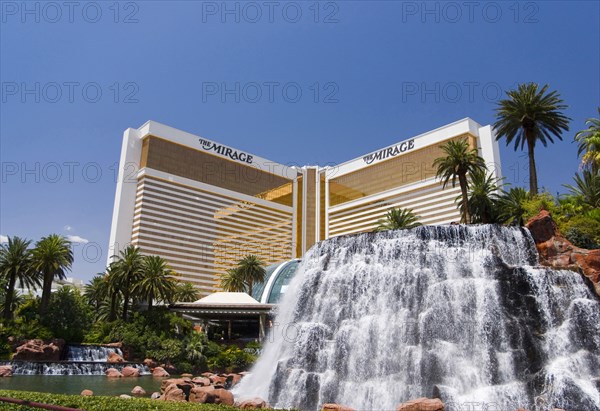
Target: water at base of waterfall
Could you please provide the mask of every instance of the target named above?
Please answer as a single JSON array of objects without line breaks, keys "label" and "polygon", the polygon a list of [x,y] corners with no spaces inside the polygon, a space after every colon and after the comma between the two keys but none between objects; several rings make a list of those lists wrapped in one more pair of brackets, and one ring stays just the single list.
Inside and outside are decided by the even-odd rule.
[{"label": "water at base of waterfall", "polygon": [[538,267],[534,243],[526,229],[489,226],[437,226],[333,238],[315,245],[306,255],[280,306],[263,353],[251,373],[234,391],[238,398],[261,396],[277,407],[316,410],[324,403],[338,403],[362,410],[395,409],[401,402],[420,397],[439,397],[446,405],[446,410],[484,409],[545,411],[554,407],[574,411],[600,411],[600,300],[577,272]]}]

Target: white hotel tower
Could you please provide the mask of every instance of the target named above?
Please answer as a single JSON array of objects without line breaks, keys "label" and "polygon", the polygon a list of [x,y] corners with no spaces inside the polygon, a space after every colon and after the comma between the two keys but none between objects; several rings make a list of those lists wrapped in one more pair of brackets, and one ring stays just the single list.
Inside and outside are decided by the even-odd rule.
[{"label": "white hotel tower", "polygon": [[459,192],[459,187],[443,189],[435,174],[433,160],[443,154],[438,146],[450,140],[466,139],[472,148],[477,148],[494,177],[501,177],[499,151],[491,126],[481,126],[469,117],[420,135],[403,139],[397,143],[374,151],[334,167],[289,167],[150,120],[138,129],[127,129],[124,133],[109,246],[109,256],[115,254],[129,244],[137,245],[143,253],[159,255],[167,259],[180,278],[194,283],[204,295],[218,291],[218,277],[248,253],[257,255],[268,264],[300,257],[316,242],[334,236],[370,231],[391,207],[411,208],[422,224],[446,224],[460,220],[455,200]]}]

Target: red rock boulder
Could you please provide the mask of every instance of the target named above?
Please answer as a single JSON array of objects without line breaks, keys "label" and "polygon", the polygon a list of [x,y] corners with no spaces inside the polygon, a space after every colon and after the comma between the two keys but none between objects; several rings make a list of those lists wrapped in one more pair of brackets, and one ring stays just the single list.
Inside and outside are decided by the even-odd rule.
[{"label": "red rock boulder", "polygon": [[160,398],[166,401],[173,401],[184,402],[186,401],[186,397],[183,389],[179,388],[176,384],[170,384],[166,389]]},{"label": "red rock boulder", "polygon": [[322,406],[322,411],[355,411],[354,409],[343,405],[332,403],[327,403]]},{"label": "red rock boulder", "polygon": [[150,358],[146,358],[145,360],[144,358],[143,364],[147,366],[148,368],[153,369],[157,367],[158,367],[158,363],[154,360]]},{"label": "red rock boulder", "polygon": [[594,285],[596,293],[600,296],[600,250],[588,250],[581,248],[575,246],[564,237],[560,232],[556,224],[548,211],[542,210],[538,215],[532,218],[527,222],[526,226],[529,230],[535,242],[540,258],[540,264],[560,269],[568,269],[582,272]]},{"label": "red rock boulder", "polygon": [[10,365],[3,365],[5,366],[0,366],[0,377],[11,377],[12,375],[12,366]]},{"label": "red rock boulder", "polygon": [[214,403],[215,396],[214,393],[215,389],[211,386],[205,386],[199,387],[197,386],[191,389],[189,398],[189,402],[200,403]]},{"label": "red rock boulder", "polygon": [[16,352],[13,357],[13,360],[26,361],[42,361],[53,362],[60,361],[62,352],[65,344],[65,341],[61,339],[52,340],[47,343],[39,339],[36,339],[28,341],[16,348]]},{"label": "red rock boulder", "polygon": [[124,361],[123,357],[116,353],[117,352],[112,352],[110,353],[109,354],[107,360],[108,363],[123,363]]},{"label": "red rock boulder", "polygon": [[207,386],[211,385],[211,383],[210,379],[203,377],[194,377],[192,380],[193,383],[200,386]]},{"label": "red rock boulder", "polygon": [[138,396],[141,396],[146,395],[146,391],[140,386],[136,386],[132,389],[131,394]]},{"label": "red rock boulder", "polygon": [[272,407],[266,402],[266,401],[261,398],[255,397],[257,398],[253,398],[241,401],[239,404],[236,404],[239,408],[244,409],[268,409]]},{"label": "red rock boulder", "polygon": [[83,396],[92,396],[94,395],[93,391],[86,389],[84,389],[81,393],[80,395]]},{"label": "red rock boulder", "polygon": [[123,377],[123,374],[121,372],[114,368],[108,368],[105,373],[107,377],[112,378],[119,378]]},{"label": "red rock boulder", "polygon": [[403,403],[398,406],[396,411],[444,411],[444,405],[440,399],[430,399],[423,397]]},{"label": "red rock boulder", "polygon": [[139,370],[133,367],[127,366],[123,368],[121,372],[124,378],[125,377],[138,377],[141,375],[140,374]]},{"label": "red rock boulder", "polygon": [[155,377],[169,377],[170,375],[164,368],[160,367],[156,367],[152,372],[152,375]]},{"label": "red rock boulder", "polygon": [[233,395],[230,391],[223,389],[215,389],[214,392],[214,397],[215,395],[214,402],[216,404],[220,404],[232,406],[234,405],[234,399]]}]

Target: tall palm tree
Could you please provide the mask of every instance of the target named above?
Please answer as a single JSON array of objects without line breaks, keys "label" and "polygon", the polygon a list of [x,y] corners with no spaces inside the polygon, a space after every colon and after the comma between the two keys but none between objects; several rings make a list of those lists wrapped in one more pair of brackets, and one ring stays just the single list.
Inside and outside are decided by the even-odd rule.
[{"label": "tall palm tree", "polygon": [[526,211],[523,205],[525,201],[529,199],[529,193],[521,187],[513,187],[508,192],[504,191],[498,199],[499,217],[502,222],[511,225],[524,226],[524,216]]},{"label": "tall palm tree", "polygon": [[238,269],[236,268],[230,268],[225,274],[221,275],[220,286],[223,290],[230,292],[246,292],[246,285]]},{"label": "tall palm tree", "polygon": [[122,286],[122,279],[119,275],[118,263],[113,261],[107,268],[106,273],[103,277],[108,298],[102,302],[100,308],[99,306],[98,318],[102,318],[114,322],[119,314],[119,309],[122,298],[122,294],[121,290]]},{"label": "tall palm tree", "polygon": [[120,252],[115,268],[115,282],[120,284],[123,295],[123,306],[122,319],[127,320],[129,304],[130,302],[133,285],[139,280],[144,259],[138,247],[130,245],[128,247]]},{"label": "tall palm tree", "polygon": [[7,243],[0,245],[0,276],[6,280],[6,284],[3,315],[6,320],[11,320],[13,316],[13,298],[15,298],[15,286],[18,280],[21,287],[31,287],[40,285],[39,275],[32,268],[32,253],[29,247],[31,241],[20,238],[16,237],[9,237]]},{"label": "tall palm tree", "polygon": [[[469,189],[468,210],[471,223],[481,223],[485,224],[496,223],[498,220],[498,209],[497,205],[498,195],[498,191],[501,185],[500,180],[484,169],[469,174]],[[457,199],[461,212],[465,206],[461,195]]]},{"label": "tall palm tree", "polygon": [[392,208],[386,214],[384,218],[378,221],[377,231],[381,231],[403,229],[413,228],[422,225],[417,221],[418,217],[413,213],[412,209]]},{"label": "tall palm tree", "polygon": [[265,277],[266,271],[264,267],[264,263],[255,255],[248,255],[239,261],[237,266],[237,270],[242,279],[247,286],[248,294],[252,297],[253,284],[263,282]]},{"label": "tall palm tree", "polygon": [[[436,176],[442,180],[444,189],[450,180],[452,180],[452,186],[455,187],[457,177],[459,182],[463,204],[468,204],[468,186],[467,173],[474,173],[485,168],[485,160],[480,156],[475,148],[470,149],[469,144],[465,138],[458,140],[451,140],[439,147],[446,155],[446,156],[435,159],[433,165],[437,168],[437,172]],[[462,222],[467,223],[470,221],[469,211],[468,207],[463,207],[462,214]]]},{"label": "tall palm tree", "polygon": [[176,290],[175,282],[171,276],[175,274],[168,265],[167,261],[162,257],[153,255],[143,256],[143,261],[141,269],[141,276],[139,280],[135,285],[134,288],[139,296],[148,302],[148,310],[151,310],[154,299],[165,302],[171,302]]},{"label": "tall palm tree", "polygon": [[185,281],[177,282],[175,290],[174,300],[180,302],[192,302],[197,301],[200,295],[198,290],[192,283]]},{"label": "tall palm tree", "polygon": [[574,140],[579,144],[578,149],[578,156],[582,155],[582,165],[589,168],[592,173],[597,173],[600,169],[600,107],[598,107],[599,118],[590,118],[586,120],[586,123],[589,127],[585,130],[578,132],[575,136]]},{"label": "tall palm tree", "polygon": [[85,296],[97,312],[103,301],[107,300],[109,296],[109,285],[104,273],[100,273],[95,276],[92,279],[89,283],[85,285],[84,294]]},{"label": "tall palm tree", "polygon": [[33,258],[33,268],[40,273],[43,278],[42,293],[40,308],[40,314],[42,317],[46,314],[50,298],[52,282],[55,278],[61,280],[66,278],[65,272],[70,270],[74,259],[71,244],[65,237],[57,234],[51,234],[38,241],[32,252]]},{"label": "tall palm tree", "polygon": [[535,146],[538,141],[545,146],[549,143],[554,143],[553,136],[562,141],[562,131],[568,131],[568,126],[570,119],[560,111],[567,108],[557,91],[547,92],[549,85],[544,85],[539,91],[536,83],[527,83],[518,85],[518,89],[506,92],[509,98],[499,101],[496,111],[497,120],[494,125],[497,134],[496,139],[505,138],[507,146],[513,142],[515,151],[520,147],[521,151],[526,144],[528,152],[529,165],[530,195],[538,195],[538,186],[535,156]]},{"label": "tall palm tree", "polygon": [[575,186],[566,184],[564,186],[583,203],[594,208],[600,207],[600,172],[593,173],[592,171],[587,170],[583,170],[582,175],[576,173],[574,178]]}]

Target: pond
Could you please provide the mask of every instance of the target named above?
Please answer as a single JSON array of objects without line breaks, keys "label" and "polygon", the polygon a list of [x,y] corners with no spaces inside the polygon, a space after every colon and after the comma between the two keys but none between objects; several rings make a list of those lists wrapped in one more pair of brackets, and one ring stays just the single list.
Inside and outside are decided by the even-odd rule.
[{"label": "pond", "polygon": [[95,395],[110,396],[115,396],[123,394],[131,395],[131,390],[138,385],[142,387],[147,393],[148,398],[154,391],[160,391],[160,386],[163,379],[151,376],[143,376],[135,378],[108,378],[104,376],[72,375],[13,375],[12,377],[0,378],[0,389],[5,390],[13,390],[32,391],[65,394],[80,394],[82,390],[89,389],[93,391]]}]

